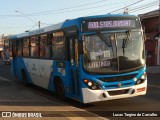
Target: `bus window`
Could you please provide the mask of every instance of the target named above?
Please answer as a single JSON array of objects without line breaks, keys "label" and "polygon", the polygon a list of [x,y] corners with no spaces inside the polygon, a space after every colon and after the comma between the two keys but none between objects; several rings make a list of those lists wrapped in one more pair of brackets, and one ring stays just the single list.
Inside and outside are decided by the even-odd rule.
[{"label": "bus window", "polygon": [[18,40],[17,43],[17,56],[22,56],[22,40]]},{"label": "bus window", "polygon": [[73,48],[73,42],[71,38],[69,44],[70,42],[70,57],[71,65],[73,66],[74,65],[74,61]]},{"label": "bus window", "polygon": [[79,58],[78,53],[78,39],[75,39],[75,61],[77,66],[78,64],[78,56]]},{"label": "bus window", "polygon": [[44,58],[50,57],[50,46],[47,34],[43,34],[45,35],[41,35],[40,38],[40,57],[46,57]]},{"label": "bus window", "polygon": [[38,37],[36,36],[32,37],[30,39],[30,45],[31,57],[38,57],[39,56],[38,47]]},{"label": "bus window", "polygon": [[65,57],[65,37],[63,36],[63,32],[56,32],[58,33],[53,33],[52,44],[52,57],[56,59],[64,59]]},{"label": "bus window", "polygon": [[29,57],[29,39],[27,38],[25,39],[23,39],[23,56],[27,57],[28,55]]}]

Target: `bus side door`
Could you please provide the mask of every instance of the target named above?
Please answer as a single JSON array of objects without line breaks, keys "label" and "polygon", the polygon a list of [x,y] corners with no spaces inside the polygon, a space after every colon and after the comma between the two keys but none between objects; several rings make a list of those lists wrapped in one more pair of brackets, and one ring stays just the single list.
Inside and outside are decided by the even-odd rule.
[{"label": "bus side door", "polygon": [[69,42],[69,46],[70,58],[70,67],[71,65],[70,70],[71,75],[70,79],[71,77],[71,82],[72,94],[73,96],[79,98],[80,96],[80,86],[79,71],[79,63],[78,48],[78,40],[77,36],[73,36],[68,38]]}]

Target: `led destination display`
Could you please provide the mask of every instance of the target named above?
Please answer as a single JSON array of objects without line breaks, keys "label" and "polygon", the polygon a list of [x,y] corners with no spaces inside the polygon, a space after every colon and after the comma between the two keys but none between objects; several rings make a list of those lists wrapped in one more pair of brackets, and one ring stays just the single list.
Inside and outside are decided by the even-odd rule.
[{"label": "led destination display", "polygon": [[82,22],[82,30],[83,32],[90,31],[98,30],[102,30],[107,29],[105,30],[118,29],[127,29],[140,28],[140,23],[138,19],[131,19],[133,18],[124,19],[120,18],[122,19],[114,18],[110,19],[106,18],[107,19],[102,18],[104,19],[94,19],[86,20]]},{"label": "led destination display", "polygon": [[88,29],[92,29],[105,28],[110,28],[125,27],[129,27],[131,22],[131,20],[121,20],[117,21],[102,21],[92,22],[88,22]]}]

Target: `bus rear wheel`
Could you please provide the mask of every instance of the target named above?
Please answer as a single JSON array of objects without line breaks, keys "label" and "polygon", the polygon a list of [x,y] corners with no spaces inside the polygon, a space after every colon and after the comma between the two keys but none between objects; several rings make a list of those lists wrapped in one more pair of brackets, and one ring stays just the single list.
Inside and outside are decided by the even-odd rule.
[{"label": "bus rear wheel", "polygon": [[64,88],[64,86],[62,82],[58,77],[55,81],[55,83],[56,93],[59,98],[60,99],[64,101],[66,100]]}]

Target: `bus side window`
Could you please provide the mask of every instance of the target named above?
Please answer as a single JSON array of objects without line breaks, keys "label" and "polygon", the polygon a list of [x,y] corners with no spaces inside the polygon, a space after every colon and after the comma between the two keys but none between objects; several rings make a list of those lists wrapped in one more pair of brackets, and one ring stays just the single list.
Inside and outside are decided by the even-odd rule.
[{"label": "bus side window", "polygon": [[78,49],[78,39],[75,39],[75,60],[77,67],[78,65],[78,56],[79,58],[78,52],[79,54]]},{"label": "bus side window", "polygon": [[30,39],[27,38],[23,39],[23,44],[22,42],[23,46],[23,53],[22,53],[24,57],[28,57],[29,55],[29,40]]},{"label": "bus side window", "polygon": [[70,53],[70,57],[71,65],[73,66],[75,63],[77,67],[79,63],[78,62],[79,55],[78,48],[78,39],[76,38],[71,38],[69,39],[69,43],[70,49],[69,47]]},{"label": "bus side window", "polygon": [[70,46],[69,50],[70,48],[70,57],[71,65],[73,66],[74,65],[74,61],[73,48],[73,43],[72,39],[69,39],[70,41],[69,40]]},{"label": "bus side window", "polygon": [[21,40],[17,40],[17,56],[22,56],[22,40],[20,39]]},{"label": "bus side window", "polygon": [[16,42],[13,42],[12,45],[12,53],[13,57],[16,57]]},{"label": "bus side window", "polygon": [[38,40],[38,36],[34,36],[32,37],[31,37],[30,41],[30,45],[31,57],[38,57],[39,55],[39,53],[38,50],[39,52],[38,48],[39,50],[39,45],[37,44],[39,44]]},{"label": "bus side window", "polygon": [[62,59],[62,60],[66,58],[66,56],[65,51],[66,53],[65,48],[65,40],[64,33],[62,32],[55,32],[54,34],[53,32],[52,43],[52,57],[55,59]]},{"label": "bus side window", "polygon": [[50,45],[49,38],[47,34],[43,34],[45,35],[41,35],[40,38],[40,57],[45,57],[46,58],[50,57]]}]

